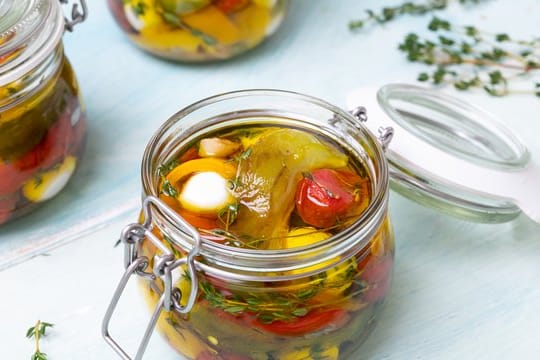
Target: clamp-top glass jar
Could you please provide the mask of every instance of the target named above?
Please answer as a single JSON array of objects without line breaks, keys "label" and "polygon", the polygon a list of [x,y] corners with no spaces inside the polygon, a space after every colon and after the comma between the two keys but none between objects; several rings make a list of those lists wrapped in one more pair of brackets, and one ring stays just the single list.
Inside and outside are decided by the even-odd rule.
[{"label": "clamp-top glass jar", "polygon": [[116,20],[123,30],[137,46],[155,55],[172,60],[194,62],[211,61],[227,59],[242,53],[258,45],[278,28],[285,15],[288,0],[108,0],[109,6]]},{"label": "clamp-top glass jar", "polygon": [[142,223],[129,225],[123,232],[126,271],[105,316],[103,334],[110,345],[125,359],[131,358],[109,334],[109,323],[124,288],[133,273],[141,276],[145,296],[155,310],[135,359],[142,358],[148,339],[156,324],[171,346],[189,359],[347,359],[370,332],[390,286],[394,249],[393,235],[387,213],[388,191],[388,172],[383,150],[377,139],[358,123],[365,116],[361,108],[353,115],[320,100],[299,94],[279,91],[246,91],[226,94],[204,100],[179,112],[163,125],[147,146],[142,167],[144,195]]},{"label": "clamp-top glass jar", "polygon": [[29,0],[25,1],[1,0],[0,5],[0,224],[19,217],[55,195],[63,188],[74,171],[81,155],[85,138],[86,120],[75,75],[64,54],[61,38],[65,29],[72,30],[74,25],[84,20],[86,13],[85,3],[81,0],[81,9],[74,3],[71,20],[64,19],[60,3],[66,0]]}]

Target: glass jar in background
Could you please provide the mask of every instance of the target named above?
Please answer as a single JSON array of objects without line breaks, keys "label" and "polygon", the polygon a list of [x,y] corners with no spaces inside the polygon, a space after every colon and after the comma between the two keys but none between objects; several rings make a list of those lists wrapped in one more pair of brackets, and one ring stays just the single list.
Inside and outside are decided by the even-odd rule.
[{"label": "glass jar in background", "polygon": [[109,6],[117,22],[130,39],[139,47],[157,56],[176,61],[197,62],[221,60],[231,58],[257,46],[266,38],[276,31],[285,16],[288,0],[108,0]]},{"label": "glass jar in background", "polygon": [[65,29],[71,30],[75,24],[83,21],[86,15],[86,5],[81,1],[81,12],[76,4],[73,20],[65,20],[60,3],[56,0],[37,0],[21,1],[5,0],[0,3],[0,224],[18,218],[54,196],[64,187],[77,166],[84,146],[86,129],[86,118],[74,72],[63,52],[62,36]]},{"label": "glass jar in background", "polygon": [[[143,294],[155,311],[135,358],[141,358],[155,325],[175,350],[190,359],[300,359],[307,358],[346,359],[359,347],[372,330],[390,286],[394,255],[394,239],[387,211],[389,187],[387,165],[382,148],[377,139],[360,125],[361,111],[354,116],[321,100],[295,93],[279,91],[244,91],[221,95],[201,101],[179,112],[161,127],[145,149],[142,167],[144,201],[142,223],[127,226],[122,236],[126,249],[126,273],[112,301],[103,324],[103,335],[116,351],[126,359],[130,358],[108,333],[109,322],[124,287],[133,273],[141,275]],[[238,203],[225,205],[218,213],[199,212],[197,206],[186,202],[189,184],[185,180],[213,170],[224,176]],[[328,184],[328,174],[337,175],[355,200],[361,202],[351,214],[334,207],[337,217],[323,210],[305,211],[304,184]],[[337,201],[348,196],[333,187],[322,195]],[[210,200],[221,198],[218,185],[205,188]],[[198,203],[204,195],[198,195],[189,200]]]}]

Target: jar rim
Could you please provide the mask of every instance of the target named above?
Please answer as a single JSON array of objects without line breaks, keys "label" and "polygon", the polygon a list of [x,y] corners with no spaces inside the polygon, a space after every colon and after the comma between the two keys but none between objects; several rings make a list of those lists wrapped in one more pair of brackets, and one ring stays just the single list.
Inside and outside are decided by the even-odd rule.
[{"label": "jar rim", "polygon": [[[272,271],[285,271],[308,267],[326,261],[334,260],[340,262],[364,248],[384,220],[387,210],[389,188],[388,181],[388,169],[384,152],[375,136],[349,113],[344,110],[318,98],[291,91],[268,89],[251,89],[227,92],[203,99],[184,108],[173,115],[155,132],[145,149],[141,169],[143,196],[159,196],[154,179],[156,168],[155,158],[163,151],[171,151],[163,141],[171,141],[171,134],[181,137],[187,135],[172,131],[187,116],[212,104],[244,98],[264,97],[302,103],[320,108],[334,115],[332,125],[336,127],[336,132],[348,129],[354,137],[347,137],[351,141],[361,138],[364,142],[361,146],[370,146],[363,150],[372,157],[373,167],[367,169],[372,179],[373,196],[368,207],[354,223],[342,231],[323,241],[307,246],[288,249],[265,250],[247,249],[228,246],[205,240],[201,243],[201,253],[206,260],[211,259],[213,264],[221,267],[250,272],[266,272],[270,263]],[[174,228],[174,236],[169,236],[176,245],[189,250],[193,244],[188,234],[164,215],[158,215],[161,230]],[[341,120],[335,125],[336,118]],[[300,276],[306,276],[305,272]],[[206,268],[204,264],[199,265]]]},{"label": "jar rim", "polygon": [[64,31],[65,21],[59,1],[53,0],[33,0],[26,2],[12,0],[2,2],[0,10],[4,22],[0,22],[0,86],[8,84],[21,78],[44,61],[54,50],[61,40]]}]

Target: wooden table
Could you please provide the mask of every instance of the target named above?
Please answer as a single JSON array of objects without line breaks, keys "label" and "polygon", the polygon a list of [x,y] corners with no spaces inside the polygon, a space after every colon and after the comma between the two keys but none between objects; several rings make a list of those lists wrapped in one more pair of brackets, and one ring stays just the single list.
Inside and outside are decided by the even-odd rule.
[{"label": "wooden table", "polygon": [[[204,65],[182,65],[161,61],[136,50],[118,30],[102,1],[90,1],[90,18],[72,33],[64,36],[65,47],[79,78],[89,116],[89,134],[87,150],[80,169],[64,192],[37,211],[0,229],[0,280],[2,296],[0,311],[0,359],[29,359],[34,345],[23,335],[38,318],[56,324],[41,346],[51,359],[115,359],[114,354],[101,338],[100,324],[113,290],[122,272],[122,250],[113,246],[123,226],[136,219],[140,198],[140,161],[147,141],[160,124],[179,109],[199,99],[225,91],[249,88],[278,88],[308,93],[344,107],[346,94],[358,86],[376,86],[399,81],[413,83],[421,66],[408,63],[396,48],[406,33],[412,31],[423,33],[429,18],[404,18],[392,24],[353,34],[347,28],[348,21],[363,14],[363,10],[397,2],[368,0],[293,0],[288,18],[277,34],[256,50],[231,61]],[[396,233],[397,249],[393,288],[376,329],[357,355],[357,359],[538,359],[540,355],[540,227],[522,215],[512,222],[497,225],[477,224],[449,218],[392,193],[390,209]],[[535,0],[493,0],[466,10],[455,4],[444,15],[451,20],[525,38],[540,34],[540,7]],[[540,100],[530,95],[495,99],[480,93],[456,93],[450,89],[442,90],[490,110],[523,139],[536,162],[540,162]],[[135,348],[149,314],[135,287],[129,287],[112,330],[131,349]],[[148,350],[148,359],[178,359],[159,336],[154,336]]]}]

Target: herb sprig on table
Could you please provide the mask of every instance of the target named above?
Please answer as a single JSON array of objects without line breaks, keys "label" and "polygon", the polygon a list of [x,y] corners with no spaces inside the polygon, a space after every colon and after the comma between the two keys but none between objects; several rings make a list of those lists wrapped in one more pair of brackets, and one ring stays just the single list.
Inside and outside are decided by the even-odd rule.
[{"label": "herb sprig on table", "polygon": [[[399,46],[400,50],[405,53],[409,61],[425,64],[434,68],[431,72],[421,72],[418,77],[419,81],[437,84],[452,84],[457,90],[467,90],[473,88],[479,88],[484,90],[492,96],[503,96],[513,93],[532,93],[540,98],[540,79],[534,81],[533,73],[540,69],[540,39],[524,40],[516,40],[506,33],[489,33],[472,26],[456,26],[445,20],[435,17],[428,24],[428,29],[436,34],[435,39],[423,39],[414,33],[408,34]],[[534,83],[527,89],[516,89],[511,87],[512,83],[522,80],[528,80],[532,78]]]},{"label": "herb sprig on table", "polygon": [[[451,1],[447,0],[431,0],[424,2],[412,2],[408,1],[396,6],[383,7],[379,10],[366,9],[366,16],[360,19],[351,21],[349,23],[349,28],[352,30],[359,30],[364,28],[368,25],[381,25],[392,21],[404,15],[423,15],[437,11],[446,9]],[[462,4],[475,4],[484,0],[455,0]]]},{"label": "herb sprig on table", "polygon": [[[503,32],[490,33],[473,26],[458,26],[434,16],[427,28],[434,33],[433,38],[425,39],[414,33],[408,33],[398,48],[404,53],[409,61],[429,65],[433,70],[421,72],[418,76],[418,81],[431,83],[436,85],[451,84],[458,90],[482,89],[491,96],[504,96],[514,93],[528,93],[540,97],[540,79],[537,74],[540,69],[540,38],[533,38],[529,40],[518,40]],[[423,15],[446,9],[451,0],[429,0],[424,2],[407,2],[391,7],[384,7],[377,11],[367,9],[365,18],[349,22],[350,30],[360,30],[371,24],[384,24],[406,15]],[[486,0],[455,0],[462,4],[475,4]],[[524,83],[526,88],[517,88],[516,83]]]},{"label": "herb sprig on table", "polygon": [[53,324],[47,322],[43,322],[38,320],[35,326],[31,327],[27,330],[26,337],[30,339],[35,338],[35,353],[31,356],[31,360],[47,360],[47,354],[40,351],[40,338],[45,336],[47,328],[50,328],[54,326]]}]

